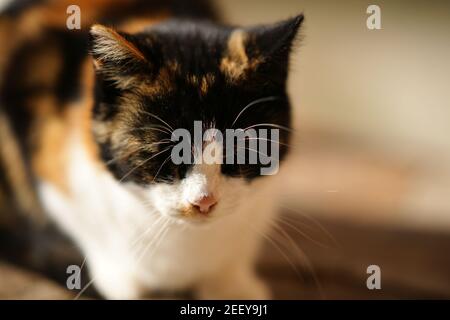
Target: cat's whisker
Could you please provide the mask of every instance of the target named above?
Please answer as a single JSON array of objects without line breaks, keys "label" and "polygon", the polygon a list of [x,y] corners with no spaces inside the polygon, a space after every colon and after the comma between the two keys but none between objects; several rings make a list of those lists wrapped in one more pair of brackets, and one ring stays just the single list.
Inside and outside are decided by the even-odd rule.
[{"label": "cat's whisker", "polygon": [[[78,300],[90,286],[94,283],[95,279],[95,277],[92,277],[89,281],[76,295],[73,299],[74,300]],[[86,254],[82,264],[80,268],[80,275],[83,268],[86,264],[88,257]]]},{"label": "cat's whisker", "polygon": [[268,241],[281,255],[288,263],[292,268],[297,275],[302,279],[304,279],[302,274],[299,270],[298,267],[292,260],[283,250],[280,246],[274,238],[273,240],[273,236],[270,235],[250,227],[253,231],[257,233],[262,237]]},{"label": "cat's whisker", "polygon": [[287,219],[286,221],[284,216],[278,216],[277,218],[278,222],[282,223],[283,224],[291,229],[297,233],[301,236],[314,243],[319,246],[323,248],[330,249],[330,246],[324,244],[319,241],[316,240],[311,237],[299,228],[292,223],[290,223]]},{"label": "cat's whisker", "polygon": [[140,147],[135,148],[129,152],[125,154],[117,155],[119,156],[114,157],[106,162],[105,163],[107,166],[119,160],[127,157],[140,150],[142,150],[145,148],[142,146],[138,146]]},{"label": "cat's whisker", "polygon": [[171,132],[175,131],[174,130],[174,128],[161,118],[154,114],[150,112],[146,111],[141,111],[141,112],[150,116],[158,120],[163,123],[167,126],[167,129],[170,129]]},{"label": "cat's whisker", "polygon": [[119,155],[111,159],[104,163],[107,165],[107,166],[116,162],[122,159],[129,157],[135,153],[141,150],[147,150],[152,147],[159,145],[167,144],[171,143],[171,139],[161,139],[163,140],[146,145],[142,145],[135,148],[124,154]]},{"label": "cat's whisker", "polygon": [[162,169],[163,167],[170,158],[171,160],[171,155],[169,155],[164,161],[161,166],[160,166],[153,179],[152,182],[153,183]]},{"label": "cat's whisker", "polygon": [[[291,236],[281,227],[276,219],[274,219],[269,221],[269,225],[272,227],[271,231],[275,231],[279,233],[283,238],[284,236],[284,240],[287,240],[289,244],[293,247],[296,247],[300,253],[299,259],[301,263],[304,263],[304,258],[305,260],[306,256],[303,251],[298,246],[297,242],[293,240]],[[283,246],[287,244],[283,242]]]},{"label": "cat's whisker", "polygon": [[121,182],[133,172],[137,169],[142,166],[149,161],[159,155],[165,152],[166,152],[172,148],[170,147],[167,148],[153,155],[142,162],[138,165],[136,166],[125,174],[119,181],[120,182]]},{"label": "cat's whisker", "polygon": [[280,125],[271,123],[258,123],[260,124],[255,124],[245,128],[246,129],[242,129],[245,131],[252,128],[263,127],[261,126],[277,128],[283,130],[290,132],[293,132],[293,129],[289,128],[285,126]]},{"label": "cat's whisker", "polygon": [[166,230],[170,224],[171,223],[170,219],[164,218],[162,224],[161,228],[159,229],[150,242],[146,245],[137,258],[136,263],[139,264],[146,254],[149,248],[151,248],[154,244],[159,242],[160,236],[161,238],[164,233],[165,235]]},{"label": "cat's whisker", "polygon": [[[253,227],[249,220],[242,217],[241,216],[241,221],[244,222],[247,227],[251,230],[256,233],[260,236],[268,241],[280,254],[287,262],[292,268],[293,270],[297,275],[299,277],[303,280],[304,279],[302,274],[298,268],[298,267],[292,260],[289,256],[277,242],[273,237],[273,235],[267,233],[259,230]],[[280,243],[283,244],[282,240]]]},{"label": "cat's whisker", "polygon": [[80,274],[83,269],[85,265],[87,260],[87,256],[85,256],[82,263],[80,267]]},{"label": "cat's whisker", "polygon": [[143,239],[139,242],[140,246],[134,250],[133,249],[133,254],[135,257],[135,261],[139,263],[148,249],[159,235],[162,232],[163,228],[161,228],[165,225],[166,221],[163,216],[160,217],[162,218],[158,220],[158,225],[155,225],[155,228],[159,228],[154,234],[150,240],[147,244],[144,243],[144,239]]},{"label": "cat's whisker", "polygon": [[246,150],[258,153],[258,154],[263,156],[264,157],[269,157],[268,155],[261,152],[255,149],[251,148],[237,147],[237,149]]},{"label": "cat's whisker", "polygon": [[[280,236],[284,237],[284,239],[288,241],[290,245],[294,250],[297,253],[296,256],[299,260],[300,263],[307,267],[308,271],[312,276],[320,294],[323,295],[322,287],[313,266],[311,262],[305,253],[286,231],[275,221],[270,221],[274,231],[279,231]],[[280,241],[281,244],[285,245],[286,249],[288,249],[284,241]]]},{"label": "cat's whisker", "polygon": [[149,260],[151,258],[152,258],[154,253],[158,250],[160,246],[170,229],[172,224],[169,219],[167,223],[167,225],[159,238],[155,244],[154,243],[153,249],[148,255]]},{"label": "cat's whisker", "polygon": [[160,216],[147,228],[134,240],[132,241],[131,248],[134,248],[140,241],[142,239],[150,232],[155,225],[161,221],[163,217],[161,216]]},{"label": "cat's whisker", "polygon": [[244,107],[239,113],[236,117],[232,124],[231,123],[231,128],[232,128],[242,114],[249,108],[260,103],[272,101],[280,99],[280,97],[274,96],[267,96],[269,97],[265,97],[257,99],[251,102]]},{"label": "cat's whisker", "polygon": [[96,278],[92,278],[80,291],[74,298],[74,300],[78,300],[83,294],[93,283],[95,279]]},{"label": "cat's whisker", "polygon": [[129,133],[137,131],[156,131],[164,133],[169,135],[170,137],[172,134],[172,133],[169,129],[164,126],[158,125],[154,126],[147,126],[136,128],[131,129],[124,132],[125,133]]},{"label": "cat's whisker", "polygon": [[[292,212],[297,214],[297,217],[301,217],[306,219],[311,222],[319,228],[336,246],[340,247],[339,243],[333,235],[318,221],[309,215],[306,214],[285,205],[278,205],[283,209],[288,210]],[[284,216],[284,219],[290,220],[293,223],[301,223],[301,221],[297,220],[295,220],[293,215],[289,215],[291,216]]]},{"label": "cat's whisker", "polygon": [[307,228],[312,231],[318,231],[314,227],[300,220],[299,218],[305,218],[316,226],[320,231],[324,233],[327,238],[332,241],[335,246],[340,247],[341,245],[331,233],[331,232],[324,227],[318,220],[311,216],[307,214],[296,209],[290,207],[285,204],[278,204],[277,206],[281,209],[290,211],[295,215],[282,215],[278,217],[281,218],[293,224],[293,225],[297,224],[301,224],[302,226]]},{"label": "cat's whisker", "polygon": [[284,143],[282,142],[270,139],[263,138],[259,137],[254,137],[256,138],[245,138],[244,141],[253,140],[258,140],[270,142],[276,143],[280,145],[283,145],[289,147],[294,147],[293,145]]}]

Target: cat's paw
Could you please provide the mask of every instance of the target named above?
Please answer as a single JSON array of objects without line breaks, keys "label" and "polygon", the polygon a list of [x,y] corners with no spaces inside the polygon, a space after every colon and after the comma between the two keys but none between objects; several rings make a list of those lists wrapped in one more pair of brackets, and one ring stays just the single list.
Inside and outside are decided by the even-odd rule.
[{"label": "cat's paw", "polygon": [[104,298],[112,300],[135,300],[143,298],[145,295],[145,290],[132,275],[131,271],[113,267],[115,265],[111,263],[107,264],[101,263],[97,260],[91,266],[91,278],[92,283],[98,291]]},{"label": "cat's paw", "polygon": [[254,279],[248,282],[245,287],[242,285],[236,295],[236,299],[245,300],[267,300],[271,298],[271,293],[268,287],[265,282],[258,278],[254,277]]},{"label": "cat's paw", "polygon": [[144,298],[144,292],[141,287],[137,285],[133,282],[109,280],[107,281],[97,281],[96,287],[103,297],[109,300],[136,300]]},{"label": "cat's paw", "polygon": [[241,278],[228,281],[221,279],[216,279],[216,281],[211,280],[199,286],[197,292],[197,296],[199,299],[214,300],[266,300],[271,298],[271,294],[267,285],[260,279],[254,275],[248,275],[245,279]]}]

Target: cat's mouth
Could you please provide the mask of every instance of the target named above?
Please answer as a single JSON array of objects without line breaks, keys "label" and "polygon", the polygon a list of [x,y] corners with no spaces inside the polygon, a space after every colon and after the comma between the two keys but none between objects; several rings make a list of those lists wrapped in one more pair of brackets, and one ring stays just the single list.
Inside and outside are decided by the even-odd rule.
[{"label": "cat's mouth", "polygon": [[174,218],[181,222],[199,225],[205,224],[214,220],[215,212],[215,208],[213,208],[206,213],[202,212],[197,208],[193,206],[186,206],[176,211]]},{"label": "cat's mouth", "polygon": [[215,208],[211,208],[207,213],[200,211],[197,207],[193,206],[186,206],[179,211],[181,216],[184,218],[189,219],[193,219],[201,221],[205,221],[211,218],[211,216],[215,210]]}]

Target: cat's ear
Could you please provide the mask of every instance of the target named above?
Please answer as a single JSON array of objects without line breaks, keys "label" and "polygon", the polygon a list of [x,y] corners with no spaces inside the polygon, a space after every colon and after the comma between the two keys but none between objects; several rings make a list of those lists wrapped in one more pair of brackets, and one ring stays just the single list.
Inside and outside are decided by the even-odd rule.
[{"label": "cat's ear", "polygon": [[108,79],[114,81],[119,85],[124,85],[129,84],[137,74],[145,72],[150,68],[150,64],[143,52],[139,48],[138,43],[134,37],[126,33],[116,31],[111,28],[101,25],[93,25],[90,31],[90,48],[91,54],[94,60],[94,65],[96,72]]},{"label": "cat's ear", "polygon": [[230,81],[235,82],[253,76],[252,79],[257,80],[258,78],[262,80],[267,79],[281,83],[285,82],[290,52],[303,20],[303,15],[299,15],[295,17],[278,23],[233,30],[229,36],[225,53],[221,61],[220,69]]},{"label": "cat's ear", "polygon": [[[290,52],[295,41],[298,37],[299,30],[304,18],[303,13],[292,18],[273,24],[254,27],[249,29],[249,32],[253,40],[253,43],[249,43],[249,50],[255,51],[249,54],[251,55],[259,56],[263,60],[287,59]],[[277,61],[281,63],[285,61]]]}]

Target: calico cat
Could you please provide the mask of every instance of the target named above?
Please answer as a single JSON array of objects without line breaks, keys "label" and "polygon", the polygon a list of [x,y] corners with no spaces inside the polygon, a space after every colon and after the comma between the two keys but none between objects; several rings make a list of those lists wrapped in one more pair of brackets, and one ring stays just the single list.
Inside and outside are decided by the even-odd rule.
[{"label": "calico cat", "polygon": [[[169,156],[174,144],[170,136],[177,127],[192,132],[195,121],[202,121],[204,128],[226,129],[256,127],[279,128],[279,159],[285,159],[290,135],[291,108],[286,90],[290,52],[303,19],[302,15],[275,24],[241,28],[220,24],[210,4],[205,1],[150,1],[139,0],[49,1],[16,1],[0,15],[0,130],[1,152],[0,200],[23,213],[38,216],[40,209],[73,240],[86,258],[93,284],[105,298],[139,299],[154,290],[176,291],[192,288],[198,298],[230,298],[263,299],[271,297],[269,291],[256,274],[254,264],[259,244],[275,213],[273,187],[275,176],[260,176],[261,164],[236,164],[174,163]],[[68,30],[66,26],[66,8],[74,3],[81,8],[81,30]]]}]

